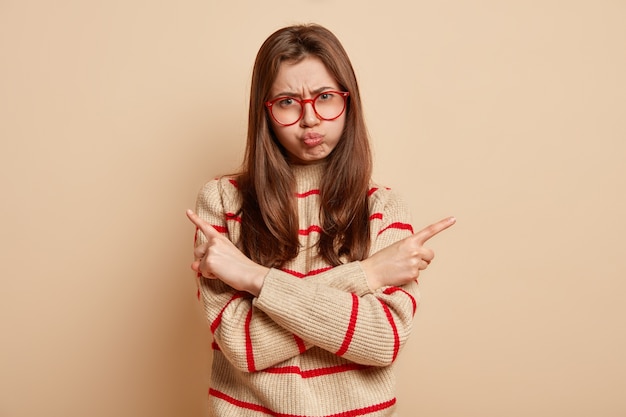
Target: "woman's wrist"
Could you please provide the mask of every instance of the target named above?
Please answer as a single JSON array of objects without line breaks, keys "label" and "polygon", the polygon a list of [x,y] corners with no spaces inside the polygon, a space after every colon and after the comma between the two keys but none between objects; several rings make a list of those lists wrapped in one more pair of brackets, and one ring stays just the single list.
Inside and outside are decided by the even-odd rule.
[{"label": "woman's wrist", "polygon": [[359,262],[366,276],[366,279],[370,290],[374,291],[378,289],[383,286],[379,279],[379,276],[376,271],[375,265],[375,261],[371,258],[367,258]]},{"label": "woman's wrist", "polygon": [[251,276],[248,281],[249,285],[245,290],[257,298],[260,293],[262,288],[265,281],[265,278],[269,272],[269,268],[259,265],[257,265]]}]

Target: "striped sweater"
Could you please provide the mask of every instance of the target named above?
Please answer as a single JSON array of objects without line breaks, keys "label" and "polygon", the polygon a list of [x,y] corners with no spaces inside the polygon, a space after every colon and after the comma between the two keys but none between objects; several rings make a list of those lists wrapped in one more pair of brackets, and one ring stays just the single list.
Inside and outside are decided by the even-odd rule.
[{"label": "striped sweater", "polygon": [[[319,184],[325,165],[295,166],[301,250],[297,257],[280,269],[270,269],[258,298],[235,290],[218,280],[199,278],[199,294],[213,337],[213,359],[209,394],[210,416],[221,417],[273,416],[288,417],[310,417],[395,416],[395,383],[393,365],[410,332],[414,315],[419,301],[417,283],[401,287],[385,287],[372,292],[359,262],[348,262],[332,268],[318,255],[315,244],[319,236]],[[235,242],[239,239],[241,219],[236,215],[240,207],[240,196],[234,178],[223,177],[208,182],[199,193],[196,210],[202,218]],[[407,207],[387,188],[372,186],[369,192],[371,243],[371,254],[411,234]],[[197,243],[205,241],[198,232]]]}]

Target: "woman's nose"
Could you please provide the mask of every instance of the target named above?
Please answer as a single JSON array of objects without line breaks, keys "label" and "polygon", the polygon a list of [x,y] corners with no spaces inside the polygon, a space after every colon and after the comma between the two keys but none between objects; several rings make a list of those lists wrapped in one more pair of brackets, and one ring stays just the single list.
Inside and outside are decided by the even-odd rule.
[{"label": "woman's nose", "polygon": [[308,127],[317,125],[320,121],[313,107],[312,102],[307,102],[303,104],[303,116],[301,120],[301,124]]}]

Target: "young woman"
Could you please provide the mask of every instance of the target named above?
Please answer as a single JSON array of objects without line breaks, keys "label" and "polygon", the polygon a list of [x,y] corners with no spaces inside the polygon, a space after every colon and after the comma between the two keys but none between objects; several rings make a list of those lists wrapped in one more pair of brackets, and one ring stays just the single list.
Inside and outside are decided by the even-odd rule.
[{"label": "young woman", "polygon": [[417,278],[435,256],[423,243],[455,222],[453,218],[444,219],[413,235],[406,206],[391,190],[371,182],[372,163],[358,86],[349,58],[337,38],[318,24],[286,27],[269,36],[258,52],[252,78],[246,153],[241,173],[209,181],[198,195],[197,214],[188,210],[188,216],[198,229],[193,269],[199,274],[199,291],[214,339],[210,397],[211,416],[393,416],[395,407],[393,364],[408,337],[418,302]]}]

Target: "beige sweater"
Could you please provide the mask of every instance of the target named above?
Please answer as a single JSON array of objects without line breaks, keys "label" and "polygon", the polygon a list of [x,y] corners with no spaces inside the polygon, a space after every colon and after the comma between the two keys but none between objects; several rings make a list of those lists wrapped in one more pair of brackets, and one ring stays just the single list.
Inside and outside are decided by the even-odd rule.
[{"label": "beige sweater", "polygon": [[[319,235],[319,184],[324,165],[295,166],[301,250],[298,256],[282,269],[270,269],[258,298],[237,291],[217,280],[199,278],[199,292],[214,340],[214,351],[209,398],[211,416],[228,417],[262,416],[307,417],[395,416],[395,381],[392,365],[410,333],[414,314],[419,301],[417,283],[401,287],[387,287],[371,292],[359,262],[351,262],[332,268],[317,254],[315,244]],[[372,253],[412,234],[407,208],[389,189],[372,186],[369,193]],[[233,178],[223,177],[207,183],[198,195],[197,211],[202,218],[236,242],[240,233],[240,219],[236,215],[240,206],[237,184]],[[198,233],[198,244],[204,237]]]}]

